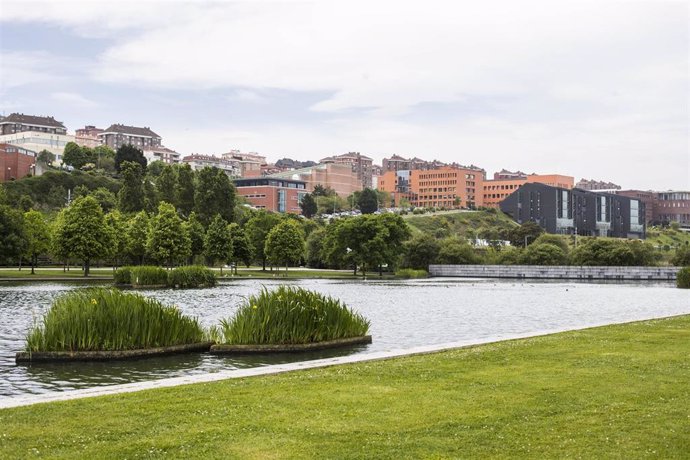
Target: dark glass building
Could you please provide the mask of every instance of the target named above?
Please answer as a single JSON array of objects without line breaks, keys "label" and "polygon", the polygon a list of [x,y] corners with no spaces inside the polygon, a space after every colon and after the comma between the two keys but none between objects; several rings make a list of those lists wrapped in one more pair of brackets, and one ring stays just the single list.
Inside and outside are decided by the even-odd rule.
[{"label": "dark glass building", "polygon": [[613,194],[593,192],[575,188],[569,189],[554,187],[538,183],[526,183],[503,200],[500,204],[500,209],[519,224],[530,221],[537,222],[547,233],[564,234],[575,234],[583,236],[602,236],[643,239],[645,235],[645,205],[641,200]]}]

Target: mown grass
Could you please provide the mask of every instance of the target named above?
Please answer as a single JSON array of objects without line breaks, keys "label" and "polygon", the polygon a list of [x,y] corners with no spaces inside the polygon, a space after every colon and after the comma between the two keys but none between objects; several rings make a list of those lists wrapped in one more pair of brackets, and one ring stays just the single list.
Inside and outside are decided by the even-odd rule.
[{"label": "mown grass", "polygon": [[[0,269],[0,278],[24,280],[48,280],[52,279],[73,278],[77,281],[84,278],[83,271],[78,267],[73,267],[68,271],[63,272],[63,268],[49,267],[40,267],[35,269],[35,273],[33,276],[29,267],[23,267],[21,271],[16,268],[6,268]],[[113,276],[113,268],[90,268],[90,275],[87,279],[111,279]]]},{"label": "mown grass", "polygon": [[359,314],[354,312],[338,300],[313,291],[287,286],[281,286],[273,290],[263,288],[259,294],[251,296],[240,306],[233,317],[221,321],[220,332],[220,342],[228,344],[304,344],[366,335],[369,328],[369,321]]},{"label": "mown grass", "polygon": [[690,316],[606,327],[396,359],[164,389],[0,410],[0,458],[50,457],[57,458],[447,458],[687,458],[690,451],[690,367],[687,354],[690,347]]},{"label": "mown grass", "polygon": [[133,293],[122,292],[115,289],[92,288],[69,292],[57,298],[46,313],[41,322],[31,329],[27,336],[26,350],[31,352],[50,351],[88,351],[141,349],[202,342],[205,334],[197,320],[183,315],[177,307],[165,306],[158,301]]}]

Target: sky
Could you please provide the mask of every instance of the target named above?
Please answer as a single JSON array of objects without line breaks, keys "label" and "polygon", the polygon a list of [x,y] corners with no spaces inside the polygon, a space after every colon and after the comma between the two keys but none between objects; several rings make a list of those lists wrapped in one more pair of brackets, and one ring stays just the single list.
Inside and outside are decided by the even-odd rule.
[{"label": "sky", "polygon": [[271,161],[286,157],[307,161],[356,150],[379,161],[394,154],[484,167],[489,176],[501,169],[567,174],[579,178],[612,181],[626,188],[690,190],[689,41],[690,6],[688,1],[601,0],[553,1],[289,1],[46,1],[40,2],[0,0],[0,112],[55,116],[72,131],[88,124],[104,128],[113,123],[151,127],[168,147],[183,153],[219,154],[233,149],[264,154]]}]

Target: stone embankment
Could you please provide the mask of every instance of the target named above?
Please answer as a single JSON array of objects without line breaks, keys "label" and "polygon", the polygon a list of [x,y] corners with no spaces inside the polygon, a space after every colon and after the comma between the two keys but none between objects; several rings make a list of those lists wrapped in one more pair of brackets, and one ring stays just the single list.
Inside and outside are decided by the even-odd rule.
[{"label": "stone embankment", "polygon": [[679,267],[621,267],[599,266],[545,266],[523,265],[429,265],[430,276],[438,277],[485,278],[549,279],[590,280],[620,280],[624,281],[631,280],[671,281],[675,280]]}]

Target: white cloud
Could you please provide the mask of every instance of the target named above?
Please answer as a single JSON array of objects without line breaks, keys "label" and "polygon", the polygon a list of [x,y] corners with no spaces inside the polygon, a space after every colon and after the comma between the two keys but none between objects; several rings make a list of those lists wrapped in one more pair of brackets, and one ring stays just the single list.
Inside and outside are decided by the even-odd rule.
[{"label": "white cloud", "polygon": [[51,98],[55,101],[61,103],[70,105],[74,107],[83,108],[91,108],[99,106],[96,102],[76,93],[66,92],[55,92],[51,94]]}]

